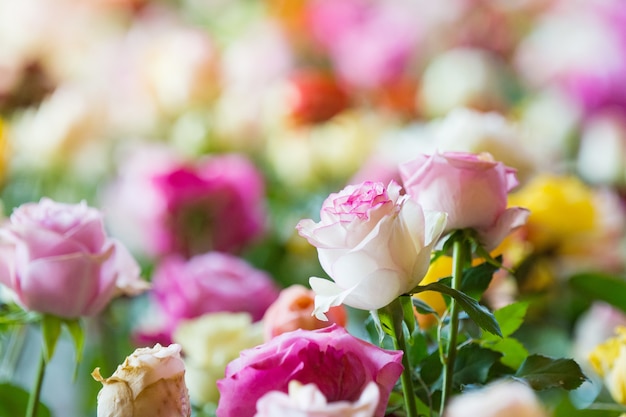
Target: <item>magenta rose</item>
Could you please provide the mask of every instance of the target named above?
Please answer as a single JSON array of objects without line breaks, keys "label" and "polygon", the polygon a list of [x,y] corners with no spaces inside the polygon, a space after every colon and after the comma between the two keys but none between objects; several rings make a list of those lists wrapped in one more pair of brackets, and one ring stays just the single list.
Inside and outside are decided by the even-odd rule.
[{"label": "magenta rose", "polygon": [[77,204],[63,204],[44,198],[38,203],[27,203],[15,209],[8,221],[0,229],[0,282],[14,292],[18,303],[27,309],[66,318],[73,318],[97,314],[116,296],[122,294],[134,295],[148,288],[148,284],[139,277],[140,270],[138,265],[123,245],[106,235],[101,213],[84,202]]},{"label": "magenta rose", "polygon": [[159,317],[158,323],[138,331],[137,335],[142,344],[157,342],[171,342],[171,334],[182,320],[196,318],[206,313],[221,312],[248,312],[254,321],[260,320],[269,306],[277,299],[280,290],[269,275],[263,271],[255,268],[243,259],[233,255],[219,252],[211,252],[195,256],[188,260],[178,255],[174,255],[164,258],[157,266],[153,275],[152,283],[151,300]]},{"label": "magenta rose", "polygon": [[111,225],[121,238],[128,240],[135,251],[152,256],[163,256],[176,253],[188,257],[213,250],[223,252],[236,253],[259,236],[265,231],[266,213],[264,194],[264,181],[260,172],[247,157],[237,154],[221,154],[193,162],[187,161],[172,154],[171,150],[147,147],[138,149],[122,167],[118,181],[109,188],[105,196],[105,206],[112,212]]},{"label": "magenta rose", "polygon": [[239,358],[230,363],[226,368],[225,377],[217,382],[220,397],[217,410],[217,417],[251,417],[255,414],[257,401],[266,394],[273,391],[288,393],[290,381],[296,381],[304,385],[315,384],[329,403],[341,401],[357,402],[370,382],[375,382],[380,392],[380,398],[375,416],[380,417],[384,416],[390,393],[401,374],[403,369],[401,362],[402,352],[385,350],[349,334],[343,327],[334,325],[318,330],[297,330],[281,334],[268,342],[255,348],[242,351]]},{"label": "magenta rose", "polygon": [[507,235],[514,229],[524,224],[529,213],[528,210],[516,207],[507,208],[507,195],[518,183],[515,170],[495,160],[488,154],[476,154],[460,152],[446,152],[419,156],[415,159],[400,165],[400,172],[407,194],[426,209],[442,211],[449,215],[445,232],[461,229],[473,229],[478,232],[479,238],[486,249],[493,249]]}]

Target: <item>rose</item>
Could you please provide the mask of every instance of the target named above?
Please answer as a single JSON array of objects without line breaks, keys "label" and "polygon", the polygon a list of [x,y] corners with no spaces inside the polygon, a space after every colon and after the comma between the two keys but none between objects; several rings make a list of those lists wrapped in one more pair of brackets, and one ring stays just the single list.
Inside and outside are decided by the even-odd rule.
[{"label": "rose", "polygon": [[223,377],[227,364],[238,357],[241,350],[257,346],[263,342],[261,323],[253,323],[249,314],[245,313],[209,313],[195,319],[183,321],[176,329],[173,336],[174,341],[182,346],[186,371],[185,378],[188,387],[191,400],[194,404],[202,404],[210,402],[217,402],[219,395],[216,384],[217,380]]},{"label": "rose", "polygon": [[380,398],[374,415],[380,417],[384,414],[391,390],[402,372],[401,358],[403,352],[385,350],[353,336],[340,326],[334,325],[325,328],[311,331],[299,330],[282,334],[259,346],[241,352],[240,357],[229,364],[226,369],[225,378],[217,382],[220,395],[217,411],[217,417],[240,417],[253,416],[258,400],[268,393],[274,391],[287,392],[290,381],[297,381],[305,385],[314,383],[330,404],[343,401],[356,402],[370,382],[374,382],[379,390]]},{"label": "rose", "polygon": [[373,417],[379,400],[379,390],[375,383],[371,382],[366,386],[358,400],[354,402],[344,401],[335,402],[329,404],[324,396],[314,384],[303,385],[296,381],[290,381],[289,386],[289,395],[279,391],[272,391],[261,397],[257,403],[257,412],[254,417],[286,417],[290,416],[311,417]]},{"label": "rose", "polygon": [[343,303],[359,309],[374,310],[384,307],[400,295],[408,292],[420,282],[428,270],[432,247],[436,242],[445,226],[445,214],[440,212],[424,211],[420,205],[400,195],[400,186],[393,182],[387,187],[380,183],[366,181],[359,185],[349,185],[338,193],[331,194],[324,202],[320,214],[321,220],[318,224],[309,219],[301,220],[297,225],[298,232],[317,248],[321,266],[334,282],[315,277],[310,278],[310,285],[316,293],[314,313],[321,319],[329,308]]},{"label": "rose", "polygon": [[219,312],[248,312],[254,321],[261,320],[267,308],[278,298],[279,290],[271,277],[263,271],[255,268],[243,259],[231,254],[216,252],[211,252],[195,256],[188,260],[180,256],[170,256],[165,258],[156,266],[152,279],[151,300],[159,316],[157,327],[150,329],[140,326],[138,333],[142,341],[154,341],[171,342],[171,334],[182,320],[196,318],[206,313]]},{"label": "rose", "polygon": [[143,146],[131,153],[127,161],[121,164],[119,177],[110,185],[105,193],[105,206],[113,213],[110,217],[112,229],[138,252],[151,256],[162,256],[177,253],[187,257],[213,250],[232,253],[237,252],[262,234],[265,228],[264,182],[261,174],[247,157],[237,154],[223,154],[193,162],[177,157],[172,149]]},{"label": "rose", "polygon": [[280,334],[298,329],[312,330],[325,327],[335,323],[341,326],[345,327],[347,319],[347,314],[344,306],[336,306],[331,308],[328,312],[329,321],[322,321],[313,316],[314,302],[315,292],[300,285],[293,285],[286,288],[281,291],[276,301],[267,309],[263,318],[264,339],[267,341]]},{"label": "rose", "polygon": [[488,250],[495,248],[510,232],[524,224],[529,213],[528,210],[517,207],[507,208],[507,194],[518,184],[514,170],[493,159],[490,154],[476,154],[460,152],[447,152],[421,156],[400,165],[400,172],[405,188],[412,199],[428,210],[444,211],[448,214],[447,232],[459,229],[474,229],[478,234],[480,243]]},{"label": "rose", "polygon": [[604,379],[604,384],[608,390],[612,398],[619,404],[626,405],[626,326],[618,326],[615,330],[615,336],[598,345],[589,355],[589,361],[592,367],[598,375]]},{"label": "rose", "polygon": [[0,229],[1,246],[0,251],[0,282],[13,291],[19,303],[26,309],[68,318],[97,314],[116,296],[121,294],[134,295],[148,288],[148,284],[139,278],[139,266],[122,244],[107,236],[104,229],[102,215],[97,209],[90,207],[84,202],[77,204],[59,203],[47,198],[42,198],[39,203],[27,203],[14,210],[9,219]]},{"label": "rose", "polygon": [[476,416],[487,417],[548,417],[546,412],[532,389],[523,383],[514,381],[498,381],[490,384],[484,388],[454,397],[446,407],[443,417],[472,417]]},{"label": "rose", "polygon": [[191,411],[187,390],[184,380],[185,369],[180,354],[181,346],[173,344],[165,348],[158,344],[151,348],[138,348],[118,367],[112,376],[106,379],[102,377],[98,367],[92,373],[93,378],[104,385],[98,394],[97,417],[133,417],[142,416],[165,417],[190,417]]}]

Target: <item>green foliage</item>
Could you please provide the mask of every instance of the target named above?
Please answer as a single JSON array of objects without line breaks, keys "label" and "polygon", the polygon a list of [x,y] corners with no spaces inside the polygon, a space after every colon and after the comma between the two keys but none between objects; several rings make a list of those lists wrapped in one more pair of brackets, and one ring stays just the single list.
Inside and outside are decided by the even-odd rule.
[{"label": "green foliage", "polygon": [[570,285],[583,296],[591,300],[600,300],[608,303],[626,313],[626,281],[624,278],[604,273],[594,272],[592,273],[583,273],[572,276],[569,281]]},{"label": "green foliage", "polygon": [[524,380],[535,390],[541,390],[558,387],[570,390],[574,389],[580,386],[586,379],[579,365],[573,359],[555,359],[539,355],[530,355],[522,364],[514,375]]},{"label": "green foliage", "polygon": [[[20,387],[15,386],[7,383],[0,383],[0,417],[8,417],[21,416],[25,415],[29,397],[29,392]],[[45,404],[40,403],[38,407],[38,417],[51,417],[51,412]]]},{"label": "green foliage", "polygon": [[478,303],[475,299],[440,282],[436,282],[423,286],[419,286],[414,289],[414,293],[418,293],[424,291],[436,291],[454,298],[461,307],[476,324],[482,329],[495,335],[502,336],[498,323],[492,313],[484,306]]}]

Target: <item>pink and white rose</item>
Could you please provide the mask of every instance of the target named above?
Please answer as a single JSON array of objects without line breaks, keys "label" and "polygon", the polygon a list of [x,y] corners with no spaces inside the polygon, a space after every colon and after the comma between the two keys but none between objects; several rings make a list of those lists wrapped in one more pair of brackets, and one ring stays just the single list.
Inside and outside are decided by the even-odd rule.
[{"label": "pink and white rose", "polygon": [[401,362],[402,352],[383,349],[351,335],[343,327],[333,325],[322,329],[312,331],[300,330],[284,333],[257,347],[242,351],[239,358],[230,363],[226,369],[225,378],[217,381],[220,397],[216,413],[217,417],[232,417],[253,416],[259,405],[264,410],[264,401],[259,401],[269,393],[277,392],[288,393],[290,381],[296,381],[303,385],[314,384],[327,401],[328,405],[359,402],[370,383],[374,383],[379,392],[379,398],[373,416],[380,417],[384,415],[391,390],[399,378],[403,368]]},{"label": "pink and white rose", "polygon": [[400,165],[400,172],[406,189],[411,198],[426,209],[441,211],[449,214],[445,232],[461,229],[474,229],[478,234],[480,241],[487,250],[493,249],[513,230],[523,225],[529,213],[526,209],[517,207],[507,208],[507,195],[518,183],[515,170],[497,161],[488,153],[477,154],[461,152],[438,152],[431,155],[423,154],[412,160]]},{"label": "pink and white rose", "polygon": [[323,203],[320,214],[321,220],[317,223],[310,219],[301,220],[296,227],[299,233],[318,249],[318,256],[322,267],[333,281],[315,277],[310,278],[310,285],[316,293],[314,314],[319,318],[325,318],[324,313],[334,306],[345,304],[359,309],[374,310],[384,307],[396,298],[417,286],[428,270],[432,249],[445,227],[446,215],[440,211],[427,211],[414,201],[400,194],[402,188],[394,181],[386,187],[381,183],[367,181],[358,185],[349,185],[338,193],[331,194]]},{"label": "pink and white rose", "polygon": [[14,293],[18,303],[27,309],[66,318],[73,318],[98,314],[116,296],[123,294],[135,295],[148,289],[148,283],[140,279],[140,268],[135,260],[121,243],[106,234],[101,212],[83,202],[76,204],[59,203],[43,197],[38,203],[27,203],[15,209],[8,220],[0,229],[0,283],[8,287]]}]

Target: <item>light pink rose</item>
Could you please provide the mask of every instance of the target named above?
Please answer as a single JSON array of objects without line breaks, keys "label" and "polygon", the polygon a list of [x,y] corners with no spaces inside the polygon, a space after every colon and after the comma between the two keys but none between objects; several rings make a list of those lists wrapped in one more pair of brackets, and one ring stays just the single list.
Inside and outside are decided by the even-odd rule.
[{"label": "light pink rose", "polygon": [[301,220],[296,227],[299,233],[318,249],[320,264],[333,281],[315,277],[310,278],[310,285],[316,293],[314,313],[322,319],[331,306],[345,304],[359,309],[374,310],[384,307],[400,295],[406,293],[419,284],[429,267],[432,248],[439,238],[445,226],[446,214],[435,211],[426,211],[414,201],[400,195],[401,187],[392,181],[387,188],[381,183],[367,182],[357,185],[349,185],[338,193],[331,194],[324,202],[320,213],[321,221],[317,223],[310,219]]},{"label": "light pink rose", "polygon": [[356,402],[344,401],[329,403],[319,389],[313,384],[303,385],[296,381],[290,381],[288,395],[280,391],[272,391],[261,397],[257,403],[257,412],[254,417],[290,417],[294,416],[305,417],[373,417],[379,400],[379,390],[375,382],[369,382]]},{"label": "light pink rose", "polygon": [[347,313],[344,306],[336,306],[331,308],[327,313],[328,321],[322,321],[313,316],[315,292],[301,285],[293,285],[282,290],[278,298],[266,311],[263,320],[264,339],[267,341],[280,334],[298,329],[312,330],[326,327],[334,323],[339,325],[345,327],[347,319]]},{"label": "light pink rose", "polygon": [[122,294],[134,295],[148,288],[148,284],[139,278],[140,268],[123,245],[105,234],[101,212],[83,202],[76,204],[59,203],[43,197],[39,203],[27,203],[17,208],[0,230],[2,245],[0,249],[0,281],[14,292],[18,302],[26,309],[55,315],[66,318],[75,318],[99,313],[115,296]]},{"label": "light pink rose", "polygon": [[266,213],[264,195],[264,181],[260,172],[248,158],[239,154],[222,154],[196,161],[188,161],[172,155],[172,150],[147,147],[137,149],[122,166],[118,180],[112,183],[105,196],[105,205],[112,212],[111,223],[113,230],[118,230],[121,240],[126,237],[137,252],[153,256],[163,256],[175,253],[189,257],[212,250],[235,253],[257,238],[265,231]]},{"label": "light pink rose", "polygon": [[203,314],[217,312],[248,312],[254,321],[261,320],[267,308],[278,298],[279,289],[270,276],[263,271],[255,268],[243,259],[233,255],[217,252],[211,252],[195,256],[188,260],[178,256],[171,256],[164,259],[156,266],[152,280],[151,300],[160,319],[152,326],[146,325],[137,332],[138,339],[143,344],[150,342],[171,343],[173,332],[182,320],[197,318]]},{"label": "light pink rose", "polygon": [[216,413],[217,417],[245,417],[254,415],[258,401],[268,393],[276,391],[287,393],[290,381],[296,381],[304,385],[314,384],[330,404],[346,401],[357,402],[368,385],[372,382],[376,384],[380,395],[374,416],[380,417],[384,415],[391,390],[399,378],[403,368],[401,362],[402,352],[385,350],[353,336],[340,326],[333,325],[322,329],[312,331],[298,330],[280,335],[266,343],[255,348],[242,351],[239,358],[230,363],[227,367],[225,377],[217,382],[220,398]]},{"label": "light pink rose", "polygon": [[495,161],[488,153],[478,154],[459,152],[445,152],[428,155],[423,154],[412,160],[400,165],[400,172],[406,189],[411,198],[426,209],[442,211],[448,214],[447,232],[459,229],[473,229],[477,231],[481,242],[488,250],[493,249],[507,235],[516,228],[524,224],[529,213],[528,210],[516,207],[507,209],[507,195],[518,183],[515,170]]}]

